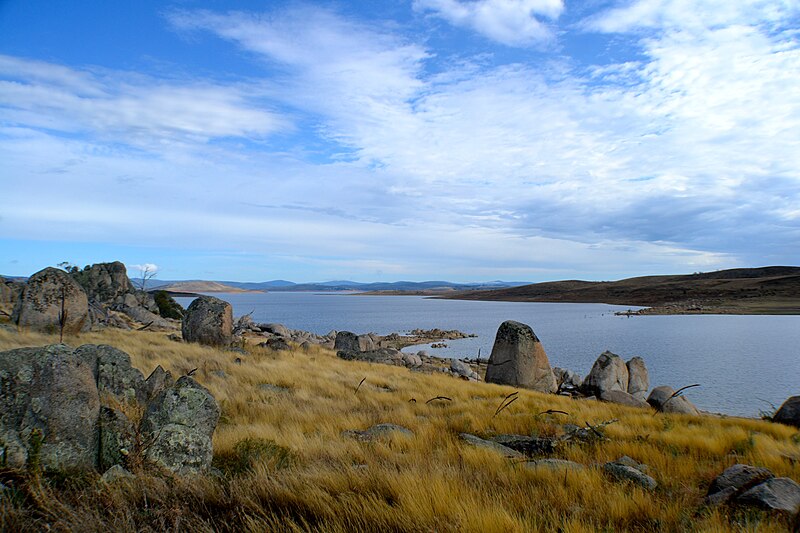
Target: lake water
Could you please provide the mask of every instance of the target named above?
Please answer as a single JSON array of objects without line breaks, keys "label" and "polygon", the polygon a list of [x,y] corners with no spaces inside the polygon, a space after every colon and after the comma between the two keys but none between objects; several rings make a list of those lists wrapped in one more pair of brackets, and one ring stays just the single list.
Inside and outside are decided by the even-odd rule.
[{"label": "lake water", "polygon": [[[618,317],[613,313],[630,307],[599,304],[489,302],[428,299],[416,296],[362,296],[350,294],[269,292],[258,293],[214,294],[232,303],[235,317],[252,312],[255,322],[277,322],[291,328],[325,334],[332,329],[385,334],[420,328],[454,329],[479,335],[475,338],[448,341],[445,349],[426,349],[430,354],[445,357],[486,357],[490,355],[497,327],[505,320],[516,320],[530,325],[543,344],[552,366],[572,369],[586,376],[597,356],[604,350],[610,350],[626,360],[636,355],[645,358],[652,386],[667,384],[676,388],[697,382],[702,386],[687,391],[686,396],[701,409],[735,415],[752,416],[770,408],[768,402],[779,406],[788,396],[800,394],[800,316],[746,316],[726,315]],[[186,307],[191,298],[177,298]]]}]

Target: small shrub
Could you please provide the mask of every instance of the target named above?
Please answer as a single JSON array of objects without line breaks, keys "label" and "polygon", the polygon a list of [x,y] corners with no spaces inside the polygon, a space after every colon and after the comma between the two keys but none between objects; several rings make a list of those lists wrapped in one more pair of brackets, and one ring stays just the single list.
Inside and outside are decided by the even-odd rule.
[{"label": "small shrub", "polygon": [[247,438],[237,442],[232,451],[215,455],[212,464],[228,475],[237,475],[250,472],[257,463],[266,463],[272,469],[280,469],[290,466],[294,460],[292,452],[287,448],[283,447],[268,439]]},{"label": "small shrub", "polygon": [[160,290],[153,293],[154,299],[159,309],[159,313],[162,317],[180,320],[184,315],[185,309],[179,304],[165,291]]}]

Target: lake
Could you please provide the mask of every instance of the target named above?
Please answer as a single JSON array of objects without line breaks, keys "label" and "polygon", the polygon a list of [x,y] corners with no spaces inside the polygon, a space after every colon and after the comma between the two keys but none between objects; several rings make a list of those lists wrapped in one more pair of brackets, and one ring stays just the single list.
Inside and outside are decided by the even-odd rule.
[{"label": "lake", "polygon": [[[636,355],[645,358],[652,386],[666,384],[676,388],[695,383],[702,385],[686,392],[687,397],[701,409],[734,415],[758,416],[760,410],[770,410],[770,403],[779,406],[788,396],[800,394],[800,316],[748,316],[726,315],[662,316],[615,316],[614,312],[632,307],[601,304],[491,302],[428,299],[418,296],[365,296],[352,294],[271,292],[215,294],[233,305],[235,317],[252,312],[255,322],[277,322],[291,328],[325,334],[332,329],[385,334],[420,328],[454,329],[479,335],[475,338],[448,341],[445,349],[424,348],[434,356],[448,357],[489,357],[498,325],[507,319],[516,320],[530,325],[543,344],[552,366],[572,369],[586,376],[597,356],[604,350],[610,350],[627,360]],[[192,298],[176,298],[186,307]]]}]

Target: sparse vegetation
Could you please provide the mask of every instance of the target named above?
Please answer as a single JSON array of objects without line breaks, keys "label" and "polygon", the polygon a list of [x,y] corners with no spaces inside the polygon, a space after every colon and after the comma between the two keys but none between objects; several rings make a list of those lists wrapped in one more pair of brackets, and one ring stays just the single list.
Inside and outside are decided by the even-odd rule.
[{"label": "sparse vegetation", "polygon": [[154,291],[153,296],[158,307],[160,316],[173,319],[180,320],[183,316],[186,310],[178,303],[164,290]]},{"label": "sparse vegetation", "polygon": [[[146,469],[135,478],[100,486],[94,480],[71,483],[45,476],[39,484],[24,478],[28,474],[0,469],[0,481],[16,487],[0,499],[0,530],[229,531],[471,531],[494,532],[535,531],[784,531],[792,526],[787,519],[758,511],[703,507],[702,500],[710,481],[727,467],[740,461],[769,468],[777,475],[800,479],[796,429],[759,420],[660,414],[618,406],[412,372],[404,368],[342,360],[321,347],[279,353],[248,345],[246,355],[169,341],[164,334],[110,330],[64,338],[69,344],[108,343],[126,351],[146,376],[158,364],[179,376],[197,368],[194,377],[210,389],[220,402],[223,414],[214,437],[216,475],[184,480]],[[593,428],[614,419],[602,429],[605,440],[568,440],[553,455],[588,466],[580,471],[529,469],[518,459],[508,459],[490,450],[467,446],[458,436],[462,431],[484,436],[502,433],[548,437],[565,434],[564,424]],[[653,492],[612,480],[597,466],[624,455],[646,464],[660,486]],[[347,429],[363,430],[379,423],[396,423],[414,431],[413,438],[399,435],[367,442],[341,435]],[[0,330],[0,349],[49,344],[53,337]],[[439,396],[452,401],[424,402]]]}]

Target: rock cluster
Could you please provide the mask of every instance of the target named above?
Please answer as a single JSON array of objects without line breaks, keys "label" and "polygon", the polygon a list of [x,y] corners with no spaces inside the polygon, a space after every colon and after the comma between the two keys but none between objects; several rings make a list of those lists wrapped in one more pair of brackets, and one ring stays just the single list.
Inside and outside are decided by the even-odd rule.
[{"label": "rock cluster", "polygon": [[498,330],[488,365],[485,378],[487,382],[521,387],[548,393],[553,393],[557,391],[556,381],[547,356],[541,343],[529,326],[515,321],[507,321],[502,323]]},{"label": "rock cluster", "polygon": [[[18,468],[39,463],[43,468],[63,471],[96,469],[101,471],[136,460],[147,461],[179,473],[193,473],[206,470],[211,464],[211,438],[219,417],[219,407],[211,394],[189,377],[183,377],[174,383],[170,374],[159,367],[146,379],[131,364],[127,354],[110,346],[100,345],[84,345],[74,350],[63,343],[37,348],[23,348],[0,353],[0,443],[6,464]],[[138,421],[136,414],[144,411],[144,417]]]},{"label": "rock cluster", "polygon": [[800,514],[800,484],[789,478],[776,478],[769,469],[742,464],[736,464],[723,471],[710,485],[705,501],[709,505],[714,506],[724,504],[751,506],[763,509],[783,512],[793,516]]},{"label": "rock cluster", "polygon": [[649,387],[649,376],[644,361],[641,357],[634,357],[626,363],[621,357],[609,351],[605,351],[596,360],[589,374],[584,381],[581,388],[585,394],[593,395],[605,401],[640,407],[646,406],[644,401]]}]

